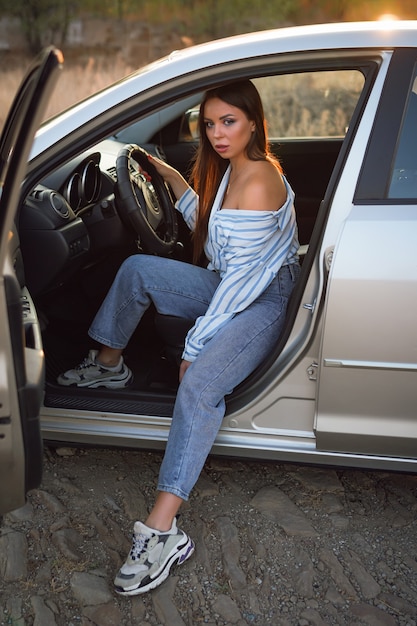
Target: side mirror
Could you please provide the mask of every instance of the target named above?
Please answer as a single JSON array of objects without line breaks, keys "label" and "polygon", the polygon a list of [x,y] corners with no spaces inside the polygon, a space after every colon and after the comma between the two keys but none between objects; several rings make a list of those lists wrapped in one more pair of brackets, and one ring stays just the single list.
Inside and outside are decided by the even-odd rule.
[{"label": "side mirror", "polygon": [[187,110],[184,116],[180,136],[180,140],[190,142],[199,140],[198,124],[199,114],[199,107],[194,107],[194,108]]}]

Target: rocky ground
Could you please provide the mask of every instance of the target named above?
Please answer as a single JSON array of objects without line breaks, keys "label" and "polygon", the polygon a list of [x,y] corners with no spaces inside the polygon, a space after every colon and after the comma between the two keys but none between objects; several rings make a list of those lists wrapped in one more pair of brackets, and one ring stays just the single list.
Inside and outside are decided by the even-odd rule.
[{"label": "rocky ground", "polygon": [[133,521],[145,518],[148,505],[152,502],[161,454],[135,451],[60,448],[46,449],[43,486],[30,494],[26,507],[4,517],[0,537],[0,624],[18,626],[170,626],[227,625],[320,626],[324,625],[417,626],[417,476],[356,470],[320,469],[286,464],[209,458],[190,503],[183,509],[180,524],[197,542],[194,557],[176,569],[163,585],[147,595],[125,598],[113,594],[112,577],[129,550]]}]

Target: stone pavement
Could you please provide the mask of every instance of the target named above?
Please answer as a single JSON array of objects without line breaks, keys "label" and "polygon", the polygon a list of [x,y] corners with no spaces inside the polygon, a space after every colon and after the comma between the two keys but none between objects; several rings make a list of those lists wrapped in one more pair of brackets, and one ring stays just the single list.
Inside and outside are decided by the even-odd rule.
[{"label": "stone pavement", "polygon": [[114,594],[112,587],[113,576],[127,554],[134,520],[144,518],[151,503],[162,454],[136,451],[59,448],[45,451],[45,468],[42,488],[31,493],[25,507],[4,517],[0,538],[0,626],[194,626],[265,625],[282,626],[364,625],[373,626],[417,626],[417,476],[372,471],[327,469],[267,462],[231,460],[210,457],[189,504],[184,507],[179,524],[196,540],[196,554],[173,573],[161,587],[143,596],[124,598]]}]

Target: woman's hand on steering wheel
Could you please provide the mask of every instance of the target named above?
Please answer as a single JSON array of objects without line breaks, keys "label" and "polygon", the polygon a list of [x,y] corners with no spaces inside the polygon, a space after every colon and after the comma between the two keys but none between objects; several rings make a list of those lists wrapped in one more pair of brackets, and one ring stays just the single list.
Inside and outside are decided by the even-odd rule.
[{"label": "woman's hand on steering wheel", "polygon": [[167,184],[169,184],[176,198],[178,200],[189,187],[188,184],[179,172],[174,168],[158,158],[148,154],[147,157],[150,163]]},{"label": "woman's hand on steering wheel", "polygon": [[[118,211],[122,218],[136,233],[141,246],[147,253],[167,255],[171,254],[177,242],[178,228],[176,213],[172,198],[163,178],[159,173],[153,159],[148,159],[148,153],[137,145],[131,144],[123,147],[119,152],[116,162],[117,185],[116,190],[116,204]],[[158,160],[158,168],[162,170],[162,161]],[[169,170],[176,171],[168,166]]]}]

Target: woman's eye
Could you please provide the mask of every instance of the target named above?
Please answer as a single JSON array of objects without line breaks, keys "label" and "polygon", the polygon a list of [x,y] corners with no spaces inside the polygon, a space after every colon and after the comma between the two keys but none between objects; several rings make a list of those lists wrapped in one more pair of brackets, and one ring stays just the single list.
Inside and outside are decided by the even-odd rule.
[{"label": "woman's eye", "polygon": [[207,128],[213,128],[214,125],[213,122],[210,122],[209,121],[205,122],[206,129]]},{"label": "woman's eye", "polygon": [[224,122],[226,126],[233,124],[235,121],[234,119],[228,118],[230,119],[225,119]]}]

